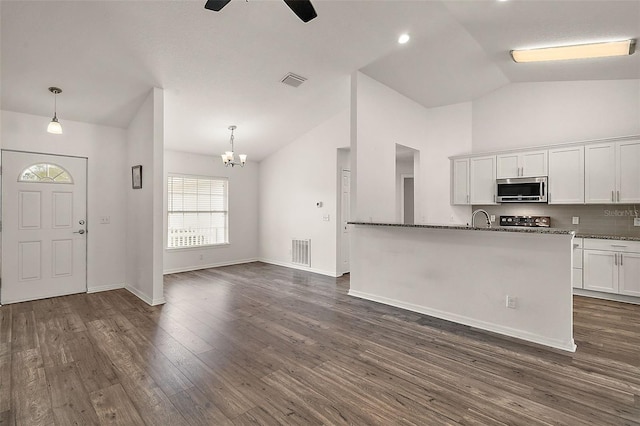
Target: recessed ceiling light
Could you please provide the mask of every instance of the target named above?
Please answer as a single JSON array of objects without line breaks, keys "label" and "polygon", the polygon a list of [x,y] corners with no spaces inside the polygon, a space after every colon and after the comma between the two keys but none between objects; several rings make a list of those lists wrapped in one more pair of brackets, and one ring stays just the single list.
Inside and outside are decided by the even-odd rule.
[{"label": "recessed ceiling light", "polygon": [[511,56],[516,63],[532,62],[595,58],[630,55],[634,53],[636,40],[631,39],[622,41],[563,46],[523,50],[511,50]]},{"label": "recessed ceiling light", "polygon": [[398,39],[398,43],[401,44],[405,44],[410,40],[410,36],[409,35],[405,33],[406,34],[402,34]]}]

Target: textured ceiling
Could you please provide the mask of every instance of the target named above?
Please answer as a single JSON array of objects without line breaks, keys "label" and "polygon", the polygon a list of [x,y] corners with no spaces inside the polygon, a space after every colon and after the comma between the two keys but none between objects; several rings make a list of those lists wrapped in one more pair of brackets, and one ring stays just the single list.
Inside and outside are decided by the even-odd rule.
[{"label": "textured ceiling", "polygon": [[[427,107],[470,100],[510,82],[599,79],[640,78],[640,53],[628,58],[560,64],[515,65],[508,56],[509,49],[563,41],[580,42],[602,37],[616,39],[640,36],[640,1],[582,1],[313,1],[319,17],[304,25],[281,1],[235,0],[218,13],[203,9],[204,1],[0,1],[1,28],[0,75],[2,109],[50,117],[53,101],[46,88],[55,84],[63,89],[58,105],[59,118],[126,128],[150,89],[155,86],[165,89],[165,143],[168,148],[216,155],[228,147],[228,126],[236,123],[236,150],[248,153],[251,159],[258,161],[349,106],[349,75],[359,69]],[[296,90],[278,82],[289,71],[309,79]],[[413,38],[406,46],[396,44],[398,35],[407,30]]]}]

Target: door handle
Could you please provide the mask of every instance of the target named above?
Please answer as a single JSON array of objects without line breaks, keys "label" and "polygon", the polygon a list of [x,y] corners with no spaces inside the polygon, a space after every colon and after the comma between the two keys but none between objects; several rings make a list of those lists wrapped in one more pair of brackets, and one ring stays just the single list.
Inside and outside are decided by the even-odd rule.
[{"label": "door handle", "polygon": [[86,231],[84,229],[80,229],[80,230],[72,233],[77,234],[81,234],[81,235],[85,233]]}]

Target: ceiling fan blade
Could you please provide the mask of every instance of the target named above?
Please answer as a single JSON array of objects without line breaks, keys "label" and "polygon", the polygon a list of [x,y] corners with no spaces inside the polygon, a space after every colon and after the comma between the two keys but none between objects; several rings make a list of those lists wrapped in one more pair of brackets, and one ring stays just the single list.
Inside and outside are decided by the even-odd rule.
[{"label": "ceiling fan blade", "polygon": [[295,14],[305,23],[317,17],[317,14],[313,6],[309,0],[283,0]]},{"label": "ceiling fan blade", "polygon": [[232,0],[207,0],[207,1],[204,8],[215,11],[219,11],[231,1]]}]

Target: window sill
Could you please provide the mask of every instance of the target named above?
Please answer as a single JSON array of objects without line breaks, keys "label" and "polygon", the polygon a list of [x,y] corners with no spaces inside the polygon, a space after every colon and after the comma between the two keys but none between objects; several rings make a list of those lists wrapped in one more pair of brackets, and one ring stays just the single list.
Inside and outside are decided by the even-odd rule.
[{"label": "window sill", "polygon": [[187,251],[207,249],[211,249],[224,248],[231,245],[228,241],[227,243],[214,244],[208,245],[204,245],[188,247],[177,247],[173,248],[165,247],[166,252],[181,251]]}]

